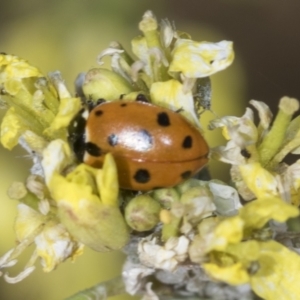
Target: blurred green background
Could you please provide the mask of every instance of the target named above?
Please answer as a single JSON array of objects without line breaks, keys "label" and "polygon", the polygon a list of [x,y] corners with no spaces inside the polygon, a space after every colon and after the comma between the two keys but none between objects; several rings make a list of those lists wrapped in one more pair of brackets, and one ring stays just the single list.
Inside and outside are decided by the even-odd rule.
[{"label": "blurred green background", "polygon": [[[17,55],[26,59],[46,73],[50,71],[60,70],[69,88],[73,91],[73,82],[78,73],[96,66],[96,56],[113,40],[117,40],[129,49],[131,38],[139,34],[137,25],[146,10],[151,9],[156,15],[158,19],[165,18],[175,22],[177,29],[191,33],[194,40],[206,40],[214,42],[225,39],[235,41],[236,60],[230,68],[212,77],[213,89],[213,110],[218,116],[227,115],[242,115],[247,102],[251,99],[262,100],[276,106],[280,97],[286,95],[300,98],[299,81],[300,59],[299,19],[300,0],[222,0],[162,0],[158,1],[142,0],[65,0],[39,1],[5,0],[1,2],[0,19],[0,51]],[[89,287],[101,281],[107,280],[120,274],[124,257],[121,253],[97,253],[86,248],[84,255],[78,258],[75,263],[67,262],[61,265],[50,274],[43,273],[39,265],[35,272],[22,282],[15,285],[6,284],[0,277],[0,299],[28,299],[51,300],[62,299],[78,291]],[[31,164],[23,151],[19,149],[9,152],[0,147],[0,256],[15,245],[13,226],[17,203],[7,198],[6,190],[13,181],[24,180]],[[211,162],[210,167],[214,178],[228,179],[227,166]],[[215,146],[224,142],[218,133],[205,132],[210,146]],[[11,276],[21,270],[33,249],[29,249],[17,266],[10,271]],[[215,116],[206,112],[204,119],[205,124]],[[111,299],[134,299],[127,296],[119,296]]]}]

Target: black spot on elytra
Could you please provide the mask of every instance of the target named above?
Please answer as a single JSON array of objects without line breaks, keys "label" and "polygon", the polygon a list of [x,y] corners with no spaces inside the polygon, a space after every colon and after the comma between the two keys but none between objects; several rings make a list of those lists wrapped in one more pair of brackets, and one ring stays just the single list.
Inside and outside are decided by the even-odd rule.
[{"label": "black spot on elytra", "polygon": [[149,182],[150,178],[151,177],[149,172],[147,171],[149,170],[144,169],[140,169],[135,173],[134,178],[137,181],[135,182],[141,183],[145,183]]},{"label": "black spot on elytra", "polygon": [[95,144],[91,142],[87,142],[85,145],[85,150],[92,156],[98,157],[101,156],[102,152],[100,147],[99,147]]},{"label": "black spot on elytra", "polygon": [[148,103],[149,101],[144,94],[138,94],[136,98],[136,101],[140,102],[144,102]]},{"label": "black spot on elytra", "polygon": [[157,117],[157,121],[160,126],[166,127],[170,125],[170,122],[168,114],[166,112],[162,112],[158,114]]},{"label": "black spot on elytra", "polygon": [[186,171],[181,174],[182,179],[186,179],[190,177],[192,173],[191,171]]},{"label": "black spot on elytra", "polygon": [[117,145],[118,141],[118,136],[115,134],[110,134],[112,135],[108,136],[108,141],[109,145],[114,147],[115,146]]},{"label": "black spot on elytra", "polygon": [[119,106],[124,107],[128,106],[127,105],[126,103],[123,103]]},{"label": "black spot on elytra", "polygon": [[188,135],[188,136],[185,137],[182,143],[182,147],[186,149],[191,148],[192,146],[192,137]]},{"label": "black spot on elytra", "polygon": [[247,149],[242,149],[240,153],[241,153],[242,156],[248,159],[252,156],[251,155],[248,151]]},{"label": "black spot on elytra", "polygon": [[103,111],[101,110],[96,110],[95,112],[95,116],[98,117],[102,115],[103,113]]}]

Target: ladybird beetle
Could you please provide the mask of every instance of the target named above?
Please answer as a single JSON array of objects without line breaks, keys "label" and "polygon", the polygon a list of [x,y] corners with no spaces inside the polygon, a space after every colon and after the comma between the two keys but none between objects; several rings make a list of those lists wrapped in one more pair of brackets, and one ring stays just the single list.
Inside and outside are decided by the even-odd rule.
[{"label": "ladybird beetle", "polygon": [[200,170],[208,162],[208,146],[198,129],[193,126],[179,113],[142,101],[129,101],[122,100],[118,101],[100,103],[89,111],[83,109],[70,125],[69,138],[78,159],[87,164],[97,168],[102,167],[105,154],[111,151],[117,166],[120,188],[144,191],[156,188],[171,187],[192,176]]}]

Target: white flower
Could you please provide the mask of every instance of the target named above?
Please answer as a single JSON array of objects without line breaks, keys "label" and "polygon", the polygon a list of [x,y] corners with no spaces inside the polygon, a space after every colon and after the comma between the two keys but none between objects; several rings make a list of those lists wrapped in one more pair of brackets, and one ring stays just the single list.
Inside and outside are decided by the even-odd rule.
[{"label": "white flower", "polygon": [[123,267],[123,270],[122,275],[126,290],[126,292],[130,294],[130,295],[134,295],[138,293],[138,291],[141,291],[144,286],[145,282],[144,278],[145,278],[150,275],[151,275],[156,271],[152,268],[150,268],[141,264],[137,263],[133,263],[132,261],[127,260]]},{"label": "white flower", "polygon": [[14,277],[10,277],[7,273],[4,276],[5,280],[10,283],[16,283],[22,280],[30,274],[35,268],[34,264],[39,257],[41,260],[41,264],[45,272],[50,272],[59,264],[69,258],[74,258],[82,253],[83,245],[74,240],[73,239],[63,225],[48,215],[46,216],[24,204],[18,204],[18,213],[15,226],[15,229],[19,244],[13,249],[6,253],[0,260],[0,270],[13,266],[17,263],[17,257],[30,245],[34,243],[36,247],[24,270]]},{"label": "white flower", "polygon": [[242,207],[237,190],[221,182],[209,181],[209,186],[210,190],[213,194],[213,201],[216,206],[216,212],[222,215],[226,215],[227,216],[231,215],[236,214],[241,207]]},{"label": "white flower", "polygon": [[140,241],[138,247],[138,251],[140,262],[149,267],[167,270],[170,271],[174,271],[180,262],[183,262],[187,258],[188,254],[189,239],[184,236],[176,237],[170,237],[167,241],[163,246],[159,245],[157,239],[150,236]]}]

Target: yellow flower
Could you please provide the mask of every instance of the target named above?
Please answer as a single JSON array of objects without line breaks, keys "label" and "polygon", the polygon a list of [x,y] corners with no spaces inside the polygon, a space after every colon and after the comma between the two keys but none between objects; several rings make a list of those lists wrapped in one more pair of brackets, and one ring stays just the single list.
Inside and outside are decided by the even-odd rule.
[{"label": "yellow flower", "polygon": [[120,75],[110,70],[102,68],[96,68],[88,71],[85,76],[84,81],[82,87],[84,93],[89,100],[97,101],[99,99],[104,99],[110,101],[112,101],[120,98],[121,95],[130,93],[132,90],[130,83],[124,78]]},{"label": "yellow flower", "polygon": [[[36,151],[36,144],[41,145],[42,139],[46,140],[58,138],[67,139],[67,128],[70,122],[80,109],[81,105],[79,98],[72,98],[70,94],[67,90],[59,73],[57,72],[52,73],[49,80],[42,76],[38,69],[28,64],[26,61],[15,56],[0,54],[0,87],[4,95],[1,99],[9,108],[4,117],[1,124],[1,128],[0,141],[4,147],[11,149],[19,143],[27,150],[32,150]],[[44,147],[47,142],[42,142]],[[30,139],[27,138],[30,134]]]},{"label": "yellow flower", "polygon": [[247,186],[254,194],[258,198],[270,198],[271,202],[273,197],[280,197],[280,192],[278,186],[278,180],[276,180],[275,174],[273,174],[261,166],[260,162],[254,162],[252,163],[244,164],[239,166],[240,173],[243,181]]},{"label": "yellow flower", "polygon": [[45,216],[23,204],[19,204],[17,217],[15,227],[16,234],[19,242],[22,242],[32,236],[37,230],[41,232],[34,237],[34,242],[36,245],[35,255],[41,259],[41,263],[45,272],[50,272],[58,265],[71,256],[72,259],[81,254],[83,249],[83,245],[74,239],[60,222],[56,219],[50,219],[49,216]]},{"label": "yellow flower", "polygon": [[258,259],[258,270],[251,277],[250,284],[257,295],[266,300],[281,299],[286,299],[295,300],[299,299],[300,287],[299,283],[300,277],[299,271],[300,265],[300,258],[298,254],[288,249],[282,245],[274,241],[263,242],[259,243],[260,249],[260,255]]},{"label": "yellow flower", "polygon": [[39,127],[34,125],[37,122],[33,121],[32,123],[25,118],[16,113],[15,107],[11,107],[6,113],[2,121],[1,126],[1,144],[6,148],[10,150],[15,147],[18,143],[20,137],[24,132],[29,131],[33,132],[34,130],[38,134],[42,135],[42,130],[39,130]]},{"label": "yellow flower", "polygon": [[278,197],[283,197],[283,201],[297,203],[298,201],[291,195],[297,195],[299,190],[297,183],[298,177],[295,171],[298,167],[286,166],[282,161],[288,153],[297,153],[300,145],[299,130],[299,118],[292,119],[293,114],[299,109],[299,102],[292,98],[284,97],[280,100],[279,107],[279,111],[274,120],[271,127],[272,118],[272,114],[268,106],[262,102],[252,100],[250,102],[258,111],[260,120],[257,126],[254,123],[254,115],[252,110],[247,108],[246,113],[241,118],[233,117],[225,117],[211,122],[211,128],[215,128],[222,127],[225,138],[229,140],[225,146],[216,147],[212,152],[211,157],[232,165],[231,172],[232,179],[238,190],[245,200],[251,200],[255,198]]},{"label": "yellow flower", "polygon": [[291,203],[298,207],[300,206],[300,160],[298,160],[290,166],[286,168],[285,172],[281,175],[281,178],[282,182],[287,183],[291,188],[290,195],[290,199]]},{"label": "yellow flower", "polygon": [[69,127],[71,121],[81,108],[82,107],[81,102],[79,98],[75,98],[69,97],[68,98],[64,98],[60,99],[60,103],[59,106],[58,111],[52,122],[49,127],[45,129],[43,133],[47,136],[54,137],[56,136],[56,132],[59,132],[59,130],[68,128],[68,125]]},{"label": "yellow flower", "polygon": [[200,124],[194,108],[194,103],[193,96],[191,91],[184,93],[183,83],[182,85],[178,80],[172,79],[164,82],[159,82],[153,83],[151,87],[150,92],[151,99],[153,103],[173,110],[182,109],[182,114],[198,127],[200,127]]},{"label": "yellow flower", "polygon": [[111,154],[107,154],[104,162],[103,169],[95,169],[86,165],[82,164],[77,167],[65,177],[60,174],[71,159],[70,146],[61,140],[56,140],[51,142],[44,152],[44,158],[42,163],[45,174],[46,183],[53,198],[57,203],[59,216],[61,221],[72,235],[79,241],[97,251],[107,251],[122,248],[127,242],[129,237],[128,228],[122,215],[119,209],[117,170],[113,158]]},{"label": "yellow flower", "polygon": [[[199,119],[199,108],[208,109],[210,98],[210,85],[208,76],[222,70],[231,64],[234,56],[231,42],[209,43],[193,42],[188,34],[176,31],[166,19],[160,27],[152,11],[146,11],[139,25],[142,35],[132,40],[132,52],[137,56],[133,59],[119,43],[113,42],[98,57],[98,62],[102,66],[102,57],[111,56],[111,70],[97,67],[79,75],[76,81],[76,92],[79,97],[72,97],[58,71],[51,73],[47,77],[24,60],[15,56],[0,54],[0,87],[1,93],[0,106],[8,109],[1,123],[0,143],[9,150],[19,144],[28,152],[34,163],[26,184],[16,183],[10,188],[10,196],[20,202],[15,230],[20,244],[0,259],[0,268],[4,269],[15,264],[15,258],[30,244],[35,243],[36,248],[24,271],[14,278],[6,277],[6,281],[17,282],[34,270],[34,262],[40,257],[44,271],[48,272],[69,257],[73,258],[80,254],[84,245],[88,246],[98,251],[106,251],[123,248],[129,240],[129,229],[119,205],[127,203],[127,210],[137,204],[132,200],[133,194],[119,190],[116,165],[111,154],[106,154],[103,169],[95,169],[87,165],[78,163],[68,144],[68,126],[82,107],[82,101],[86,100],[87,107],[103,98],[111,102],[121,98],[134,101],[139,94],[143,94],[150,102],[179,112],[201,130]],[[147,258],[155,256],[155,248],[161,252],[152,263],[154,267],[172,270],[187,259],[190,239],[184,235],[193,235],[199,223],[216,212],[226,211],[225,215],[236,212],[239,202],[236,194],[222,184],[211,182],[211,185],[195,180],[177,188],[160,190],[149,195],[140,195],[133,200],[149,198],[153,213],[143,207],[146,216],[152,213],[153,220],[144,229],[140,229],[140,223],[131,226],[142,231],[159,228],[160,221],[165,220],[162,238],[164,245],[148,240],[141,244],[142,251]],[[170,204],[162,205],[168,193]],[[165,218],[162,218],[161,204],[164,208]],[[199,102],[204,97],[206,102],[205,106]],[[195,101],[200,105],[195,112]],[[205,76],[204,81],[197,80]],[[214,197],[218,199],[215,206]]]},{"label": "yellow flower", "polygon": [[220,251],[224,250],[230,244],[237,243],[242,240],[243,235],[244,221],[238,216],[228,218],[219,223],[210,234],[207,234],[206,239],[206,248],[205,252],[209,252],[213,250]]},{"label": "yellow flower", "polygon": [[172,52],[172,58],[169,70],[170,73],[181,72],[185,77],[190,78],[197,78],[206,77],[211,75],[226,68],[233,62],[234,57],[233,48],[232,50],[233,45],[232,42],[222,41],[218,43],[198,42],[186,39],[178,39],[175,44],[174,48]]},{"label": "yellow flower", "polygon": [[[202,83],[197,82],[197,78],[209,76],[227,67],[232,63],[234,56],[232,48],[232,42],[222,41],[218,43],[209,43],[205,42],[199,43],[191,40],[189,35],[184,33],[175,31],[168,20],[163,20],[160,27],[155,17],[151,11],[147,11],[144,15],[139,25],[142,35],[137,37],[132,40],[132,51],[138,59],[134,61],[128,54],[118,43],[113,43],[99,55],[99,60],[108,55],[111,56],[111,68],[129,82],[133,89],[150,95],[150,101],[156,104],[175,110],[182,109],[185,116],[193,123],[199,127],[199,122],[195,112],[194,103],[194,97],[196,102],[199,96],[197,90],[202,87]],[[87,98],[91,93],[85,91]],[[207,92],[210,96],[210,85]],[[209,107],[209,103],[205,106]]]},{"label": "yellow flower", "polygon": [[233,256],[240,261],[228,266],[221,266],[213,264],[205,264],[205,269],[209,275],[218,280],[229,283],[233,285],[238,285],[246,283],[250,283],[253,290],[257,295],[266,300],[281,299],[299,299],[300,288],[298,283],[300,278],[299,272],[300,262],[300,258],[298,254],[288,249],[282,245],[274,241],[261,242],[253,241],[249,241],[243,243],[237,244],[229,248],[227,253]]},{"label": "yellow flower", "polygon": [[24,78],[37,77],[41,77],[42,75],[38,69],[28,64],[26,60],[18,58],[17,56],[4,54],[0,54],[0,61],[1,73],[0,82],[1,84],[11,79],[15,79],[19,80]]},{"label": "yellow flower", "polygon": [[[252,202],[241,209],[239,215],[222,220],[212,228],[210,233],[200,239],[195,239],[191,247],[195,248],[198,243],[206,245],[203,251],[209,254],[209,262],[203,264],[204,269],[211,277],[225,282],[229,284],[236,285],[250,283],[254,291],[264,299],[283,299],[288,292],[297,295],[298,289],[294,292],[292,286],[298,281],[300,277],[296,271],[300,263],[299,256],[273,240],[264,242],[253,240],[243,241],[243,239],[248,238],[269,221],[274,220],[279,222],[283,222],[292,217],[299,215],[298,209],[290,205],[284,203],[281,199],[273,199],[259,199]],[[288,260],[295,262],[295,267],[290,265],[293,263],[287,263]],[[276,289],[279,283],[281,288]],[[193,256],[198,260],[197,256]]]},{"label": "yellow flower", "polygon": [[[55,216],[49,208],[45,210],[36,210],[25,204],[19,204],[17,217],[15,223],[15,230],[18,242],[17,246],[9,251],[4,256],[0,258],[0,270],[10,267],[17,263],[17,258],[26,248],[32,244],[35,244],[35,249],[30,258],[23,271],[14,277],[10,277],[7,273],[4,276],[5,280],[10,283],[16,283],[22,280],[35,270],[35,266],[34,265],[37,259],[39,258],[45,272],[49,272],[56,268],[61,263],[69,258],[73,259],[82,253],[83,245],[74,239],[66,229]],[[33,201],[37,204],[39,200],[35,197]]]},{"label": "yellow flower", "polygon": [[44,272],[49,272],[68,258],[74,258],[82,253],[84,244],[98,251],[106,251],[123,247],[128,240],[128,228],[119,209],[118,186],[116,167],[112,157],[109,153],[105,159],[103,169],[96,169],[82,164],[78,166],[65,177],[61,173],[72,161],[72,155],[68,144],[61,140],[54,140],[45,149],[42,163],[46,184],[42,177],[31,176],[27,181],[26,187],[21,183],[14,183],[9,191],[9,196],[21,202],[18,207],[18,213],[15,225],[15,230],[19,244],[0,259],[0,269],[4,269],[12,266],[17,262],[16,258],[31,244],[35,242],[36,248],[25,268],[20,274],[13,278],[5,273],[5,281],[12,283],[16,283],[30,274],[35,268],[34,263],[40,257]]},{"label": "yellow flower", "polygon": [[219,267],[219,266],[215,264],[210,264],[208,263],[204,265],[205,267],[206,272],[215,279],[218,280],[225,282],[232,285],[239,285],[244,284],[249,282],[249,276],[247,272],[241,263],[236,263],[231,265],[227,267]]},{"label": "yellow flower", "polygon": [[274,220],[278,222],[285,222],[287,219],[295,217],[299,215],[299,212],[297,208],[291,205],[284,202],[279,198],[275,198],[271,199],[267,198],[258,199],[254,201],[243,207],[240,211],[240,216],[245,223],[244,227],[244,231],[248,233],[256,229],[262,228],[269,220]]}]

